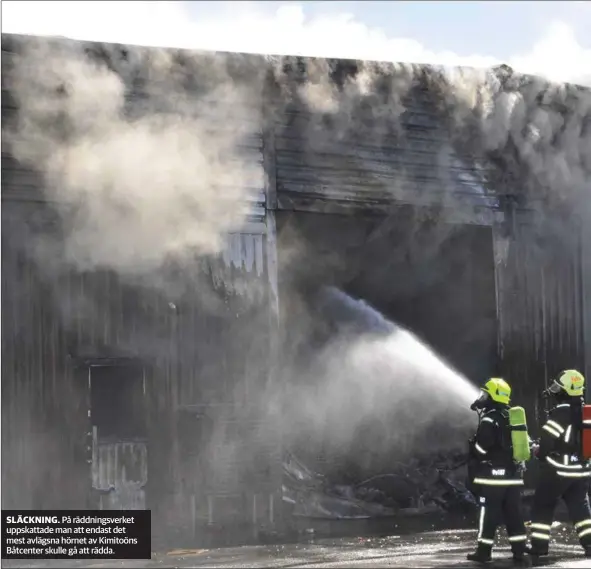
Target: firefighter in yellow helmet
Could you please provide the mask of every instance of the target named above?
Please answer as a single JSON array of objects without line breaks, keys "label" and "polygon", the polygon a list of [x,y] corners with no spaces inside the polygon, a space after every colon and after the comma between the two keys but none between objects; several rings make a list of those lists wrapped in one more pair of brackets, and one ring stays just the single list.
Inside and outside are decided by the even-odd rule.
[{"label": "firefighter in yellow helmet", "polygon": [[591,474],[591,464],[581,459],[582,441],[582,413],[585,379],[581,373],[573,369],[562,371],[543,394],[553,399],[553,406],[548,413],[547,420],[543,426],[539,447],[534,453],[540,462],[540,474],[534,497],[532,513],[530,554],[535,557],[547,555],[554,511],[559,500],[563,499],[568,509],[569,516],[577,532],[579,540],[585,551],[586,557],[591,558],[591,512],[588,495],[588,485]]},{"label": "firefighter in yellow helmet", "polygon": [[479,424],[475,435],[470,442],[472,487],[480,502],[478,534],[476,551],[467,556],[468,560],[485,563],[491,561],[491,554],[497,528],[504,522],[508,533],[514,561],[518,565],[528,566],[529,560],[526,555],[527,534],[522,513],[521,498],[521,491],[523,484],[522,466],[514,461],[513,456],[509,418],[509,404],[511,396],[511,389],[508,383],[500,378],[490,378],[481,389],[481,396],[472,404],[471,409],[479,412]]}]

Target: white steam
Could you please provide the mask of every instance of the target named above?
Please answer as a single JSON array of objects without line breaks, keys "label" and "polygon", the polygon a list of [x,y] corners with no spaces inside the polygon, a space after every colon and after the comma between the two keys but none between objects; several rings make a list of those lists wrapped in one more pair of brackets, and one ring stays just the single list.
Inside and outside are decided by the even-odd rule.
[{"label": "white steam", "polygon": [[[372,119],[368,134],[373,144],[399,123],[398,118],[405,110],[404,99],[417,77],[416,64],[427,63],[445,68],[441,100],[454,125],[453,144],[464,143],[463,152],[481,160],[485,152],[504,151],[513,144],[522,163],[528,166],[528,183],[518,182],[519,187],[537,185],[558,195],[588,187],[589,136],[582,119],[588,111],[589,96],[581,94],[579,100],[565,103],[574,113],[566,121],[560,110],[550,109],[546,102],[563,98],[559,88],[550,91],[541,81],[523,89],[500,84],[497,77],[485,69],[503,62],[520,72],[534,74],[553,80],[591,85],[591,51],[578,41],[572,29],[565,22],[554,22],[530,49],[502,61],[493,55],[466,55],[433,50],[412,39],[388,37],[381,29],[372,28],[344,12],[307,17],[301,5],[292,3],[280,7],[273,13],[258,11],[253,3],[229,3],[212,15],[197,19],[191,16],[188,2],[87,2],[80,4],[61,2],[3,2],[3,31],[145,45],[229,51],[348,58],[399,63],[387,71],[392,83],[387,100],[377,101],[371,94],[384,71],[380,63],[361,63],[359,73],[338,92],[330,78],[326,61],[308,62],[308,81],[298,88],[298,95],[315,114],[306,134],[309,155],[326,154],[331,144],[352,136],[359,140],[363,128],[355,116],[363,99],[370,103]],[[168,163],[187,173],[179,189],[163,190],[177,174],[146,175],[133,185],[138,187],[148,181],[145,194],[159,197],[153,201],[159,208],[167,195],[194,200],[198,192],[185,190],[196,180],[211,190],[213,178],[226,179],[235,192],[227,196],[232,203],[243,187],[230,182],[244,179],[244,164],[229,168],[226,157],[219,161],[217,150],[221,145],[227,158],[235,142],[232,136],[204,145],[203,124],[188,123],[191,128],[173,128],[174,133],[164,137],[175,158],[154,160],[157,151],[137,151],[138,163]],[[244,214],[242,206],[230,207],[224,198],[212,204],[206,190],[195,209],[202,212],[203,229],[193,227],[191,207],[168,216],[146,215],[145,227],[155,223],[156,231],[136,233],[152,247],[160,232],[179,222],[181,242],[155,243],[158,257],[163,246],[173,251],[189,243],[202,248],[218,241],[207,234],[207,221],[220,214],[220,231],[233,227]],[[405,164],[398,164],[388,192],[405,198]],[[440,176],[454,166],[454,152],[449,144],[442,144],[438,154]],[[132,135],[123,133],[122,140],[134,141],[132,136],[158,138],[163,127],[151,121]],[[86,153],[92,153],[93,144],[86,145],[79,170],[88,172]],[[321,122],[323,112],[333,115],[333,129],[326,129]],[[112,165],[92,158],[105,173]],[[478,183],[484,185],[478,164],[474,164]],[[109,211],[115,223],[120,222],[122,215]],[[212,164],[203,177],[201,163]],[[127,259],[134,251],[133,241],[128,247]],[[190,153],[204,147],[195,160]],[[277,58],[276,77],[283,61]],[[474,123],[474,115],[481,117],[480,123]],[[126,191],[123,200],[134,193]]]},{"label": "white steam", "polygon": [[289,383],[289,409],[284,419],[290,426],[289,432],[309,434],[312,439],[321,432],[332,447],[345,448],[361,434],[363,427],[371,424],[373,438],[364,442],[378,454],[395,452],[397,457],[434,451],[463,450],[466,434],[476,426],[476,416],[468,407],[478,396],[479,390],[432,349],[409,331],[391,322],[364,301],[354,299],[333,288],[328,293],[330,300],[346,317],[347,323],[341,325],[336,336],[314,359],[307,373],[309,382],[300,378]]},{"label": "white steam", "polygon": [[[213,62],[205,55],[198,66],[181,69],[171,53],[158,52],[148,55],[140,49],[130,52],[126,61],[114,59],[119,73],[90,60],[79,46],[32,42],[25,54],[19,55],[11,81],[12,92],[19,105],[18,121],[9,138],[14,156],[42,172],[49,197],[67,208],[66,225],[68,233],[65,250],[68,260],[83,268],[106,266],[122,272],[139,272],[157,267],[169,256],[216,253],[222,249],[225,234],[242,226],[254,194],[263,184],[260,166],[243,150],[251,130],[260,128],[260,117],[251,102],[261,97],[240,87],[228,74],[223,57]],[[130,81],[140,78],[143,82],[142,96],[129,103]],[[186,86],[196,75],[200,91],[192,96]]]},{"label": "white steam", "polygon": [[[229,109],[259,122],[253,102],[261,109],[261,93],[238,86],[224,67],[212,62],[181,72],[163,51],[161,60],[142,60],[142,50],[132,50],[139,59],[138,67],[130,64],[119,74],[83,60],[79,52],[53,53],[44,49],[29,54],[31,66],[21,66],[13,89],[21,107],[21,122],[12,140],[17,158],[36,163],[45,174],[52,196],[79,207],[67,216],[70,233],[66,248],[70,259],[82,266],[108,265],[123,273],[152,268],[171,255],[219,252],[224,234],[243,224],[252,187],[261,187],[251,159],[243,157],[241,147],[248,133],[226,115]],[[192,22],[182,4],[173,2],[66,2],[3,2],[3,31],[145,45],[263,53],[313,55],[484,68],[500,63],[495,57],[435,52],[415,41],[389,37],[345,15],[305,20],[301,6],[282,7],[274,16],[255,15],[241,9],[221,20]],[[381,442],[374,442],[377,453],[421,435],[438,449],[456,445],[455,433],[474,421],[467,407],[474,394],[467,382],[409,332],[397,328],[384,337],[338,339],[314,361],[312,387],[293,384],[289,399],[295,414],[284,418],[292,434],[315,433],[328,429],[331,441],[347,444],[369,417],[381,428]],[[567,123],[558,111],[540,107],[537,98],[548,86],[506,90],[484,72],[449,71],[443,93],[456,126],[454,143],[464,142],[470,150],[503,151],[510,140],[523,164],[529,166],[528,179],[556,193],[571,187],[589,190],[591,132],[583,130],[581,117],[589,113],[588,98],[577,102]],[[306,144],[314,151],[338,137],[355,138],[361,129],[353,114],[359,102],[370,95],[380,65],[364,64],[359,75],[338,94],[328,79],[329,69],[321,64],[309,69],[309,81],[298,93],[312,110],[336,115],[336,132],[309,131]],[[555,25],[530,52],[504,61],[520,71],[534,73],[556,80],[591,84],[591,53],[581,46],[566,25]],[[388,99],[371,106],[372,128],[363,134],[375,142],[405,109],[402,100],[412,86],[415,68],[403,65],[396,72]],[[138,68],[148,87],[148,99],[138,116],[128,116],[122,78],[130,78]],[[187,98],[183,83],[195,73],[205,80],[205,100],[217,102],[222,110],[216,119],[194,115],[204,106]],[[401,177],[399,169],[387,191],[395,191]],[[476,137],[470,130],[463,127],[476,122]],[[252,83],[263,87],[255,71]]]},{"label": "white steam", "polygon": [[[559,135],[565,118],[538,100],[548,86],[540,83],[523,90],[503,86],[485,69],[503,62],[523,73],[538,75],[554,81],[591,85],[591,50],[582,44],[567,23],[558,21],[552,23],[533,46],[502,61],[493,54],[463,54],[434,50],[412,39],[389,37],[383,30],[365,24],[346,12],[334,12],[307,17],[301,4],[290,3],[282,6],[273,13],[256,9],[256,3],[227,3],[210,15],[192,18],[189,2],[86,2],[82,4],[63,2],[9,2],[3,2],[3,29],[8,32],[66,36],[71,38],[142,45],[285,55],[349,58],[398,63],[387,72],[393,74],[391,93],[386,101],[371,100],[372,123],[370,137],[376,142],[405,109],[403,101],[416,77],[416,64],[426,63],[447,68],[443,76],[447,82],[442,94],[456,129],[455,139],[467,137],[460,131],[477,113],[483,120],[469,132],[465,150],[469,154],[475,149],[474,134],[481,138],[481,152],[503,150],[508,142],[516,147],[520,160],[531,169],[526,175],[535,183],[548,187],[552,193],[564,193],[566,187],[584,187],[589,183],[585,163],[588,150],[588,134],[582,131],[586,104],[583,100],[566,104],[575,112],[566,125],[567,134]],[[330,113],[334,118],[334,133],[312,120],[307,137],[311,156],[327,150],[334,141],[359,134],[360,121],[352,119],[360,101],[374,91],[375,78],[382,75],[379,63],[365,63],[339,94],[329,79],[326,63],[309,63],[308,80],[299,90],[299,96],[316,113]],[[202,124],[185,136],[176,133],[168,146],[184,148],[170,164],[191,164],[193,179],[201,161],[210,162],[211,154],[206,152],[197,160],[192,160],[185,143],[188,137],[200,138],[201,142],[194,148],[203,147]],[[231,219],[221,223],[221,229],[233,226],[243,211],[227,207],[223,200],[214,207],[214,213],[231,211]],[[404,165],[397,165],[398,175],[387,191],[404,198]],[[179,215],[182,232],[191,233],[183,211],[155,225],[160,230],[170,227]],[[441,147],[438,156],[439,161],[453,166],[454,159],[449,144]],[[211,171],[234,179],[235,168],[228,169],[214,159]],[[155,194],[151,187],[167,183],[169,178],[147,176],[150,180],[147,193]],[[138,161],[152,162],[155,152],[139,152]],[[187,236],[187,242],[202,244],[202,234]],[[542,96],[546,99],[561,100],[559,91]],[[156,239],[156,231],[147,237],[151,246]],[[235,141],[226,139],[221,145],[227,149]],[[577,9],[578,18],[588,17],[583,9]],[[171,249],[179,248],[179,243],[168,243]],[[186,195],[184,189],[172,193]],[[146,226],[154,220],[148,215]]]}]

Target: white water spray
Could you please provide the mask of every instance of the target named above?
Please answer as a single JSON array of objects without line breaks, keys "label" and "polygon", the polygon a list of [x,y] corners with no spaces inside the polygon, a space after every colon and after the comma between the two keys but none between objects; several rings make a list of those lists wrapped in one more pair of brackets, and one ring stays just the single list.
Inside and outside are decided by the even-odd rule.
[{"label": "white water spray", "polygon": [[365,333],[380,333],[380,337],[369,340],[362,338],[357,344],[352,346],[352,355],[355,360],[359,360],[359,364],[370,366],[384,358],[392,368],[398,381],[403,381],[402,369],[418,382],[417,389],[439,387],[435,391],[447,399],[451,395],[454,402],[461,406],[468,406],[479,394],[479,390],[464,376],[448,364],[414,334],[388,320],[374,308],[361,299],[354,299],[333,287],[328,293],[349,309],[357,324],[366,327]]},{"label": "white water spray", "polygon": [[322,432],[331,445],[347,446],[355,439],[359,445],[359,436],[368,437],[361,443],[377,453],[396,453],[396,460],[413,455],[431,452],[444,452],[463,449],[466,443],[466,434],[476,426],[476,414],[468,409],[480,391],[411,332],[391,322],[364,301],[354,299],[336,289],[328,289],[324,294],[323,311],[333,313],[338,318],[339,334],[322,352],[312,367],[314,388],[302,388],[298,398],[306,427]]}]

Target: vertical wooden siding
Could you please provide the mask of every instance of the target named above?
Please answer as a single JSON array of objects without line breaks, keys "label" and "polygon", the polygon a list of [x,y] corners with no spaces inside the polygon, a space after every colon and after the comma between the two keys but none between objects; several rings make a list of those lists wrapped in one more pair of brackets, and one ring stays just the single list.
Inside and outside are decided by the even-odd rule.
[{"label": "vertical wooden siding", "polygon": [[533,432],[537,432],[537,424],[543,416],[543,406],[540,393],[560,370],[573,367],[584,370],[585,360],[583,321],[581,258],[581,243],[576,223],[568,239],[542,237],[549,232],[542,225],[534,224],[524,215],[518,215],[511,238],[502,237],[500,228],[496,228],[495,238],[499,332],[499,351],[503,372],[513,385],[516,399],[526,403],[531,419]]},{"label": "vertical wooden siding", "polygon": [[[170,298],[163,291],[126,282],[109,270],[80,274],[74,270],[50,276],[27,253],[23,243],[11,239],[11,228],[34,208],[43,207],[5,202],[2,213],[2,433],[3,483],[12,490],[4,495],[2,507],[85,507],[90,481],[86,434],[88,430],[86,380],[74,367],[69,356],[122,354],[138,357],[146,361],[149,455],[148,503],[164,526],[187,523],[186,495],[196,483],[205,489],[214,481],[206,479],[207,471],[188,467],[180,444],[181,438],[198,438],[199,432],[179,432],[179,410],[186,405],[204,404],[208,407],[244,408],[266,384],[268,369],[269,318],[267,308],[266,259],[254,251],[264,245],[264,235],[236,236],[232,239],[244,245],[240,252],[202,265],[200,270],[206,276],[174,298],[175,308],[170,308]],[[199,460],[207,462],[206,446],[212,442],[205,440]],[[240,420],[234,412],[221,419]],[[239,471],[242,465],[235,462],[233,468]],[[209,281],[209,293],[202,287]],[[187,278],[196,276],[192,269]]]},{"label": "vertical wooden siding", "polygon": [[[261,131],[256,130],[243,141],[245,156],[260,171],[250,200],[252,208],[244,233],[230,236],[225,250],[216,258],[196,259],[194,265],[180,267],[170,282],[174,291],[124,279],[110,270],[82,272],[49,266],[33,254],[30,230],[23,230],[31,216],[47,217],[52,205],[44,202],[43,181],[36,171],[15,161],[6,151],[2,155],[2,253],[2,399],[3,482],[14,491],[4,494],[3,507],[86,507],[91,479],[87,441],[88,422],[85,374],[75,367],[73,356],[132,355],[146,362],[148,421],[148,506],[154,511],[155,533],[163,535],[187,526],[192,516],[191,498],[207,503],[207,491],[230,491],[219,477],[217,487],[207,467],[214,444],[193,424],[183,425],[181,409],[198,405],[225,411],[211,414],[220,446],[231,444],[219,437],[229,429],[217,426],[222,419],[238,425],[238,431],[265,433],[265,426],[240,428],[242,417],[225,410],[256,406],[256,392],[267,383],[268,370],[269,285],[265,229],[265,201]],[[2,121],[16,117],[17,108],[6,88],[3,64]],[[185,439],[200,440],[198,464],[186,459]],[[231,467],[244,473],[238,479],[243,485],[246,471],[252,475],[252,454],[244,463],[238,456]],[[270,458],[257,456],[261,465],[269,463]]]},{"label": "vertical wooden siding", "polygon": [[[281,105],[274,120],[276,155],[277,200],[279,209],[317,209],[324,207],[325,212],[338,207],[350,210],[388,208],[393,201],[418,205],[453,205],[449,214],[468,222],[487,223],[488,209],[496,207],[496,201],[484,191],[483,173],[470,162],[457,155],[451,146],[448,134],[427,91],[414,81],[402,98],[394,89],[393,84],[411,80],[392,66],[368,94],[339,93],[335,81],[332,97],[335,108],[316,108],[298,91],[289,105]],[[354,62],[331,63],[335,69],[354,66]],[[300,61],[302,66],[313,66],[313,60]],[[297,84],[297,72],[293,73],[293,82]]]},{"label": "vertical wooden siding", "polygon": [[[164,297],[155,291],[134,289],[108,270],[86,273],[70,271],[50,276],[27,251],[29,244],[16,241],[10,231],[26,215],[40,206],[3,203],[2,308],[3,343],[2,349],[3,439],[4,476],[15,477],[5,498],[14,508],[23,503],[38,507],[64,506],[64,502],[84,508],[90,477],[86,445],[87,421],[87,383],[73,364],[73,357],[118,352],[131,353],[149,359],[148,379],[151,383],[151,419],[167,409],[167,400],[176,390],[176,377],[172,372],[171,332],[173,315]],[[160,458],[157,464],[168,464]]]}]

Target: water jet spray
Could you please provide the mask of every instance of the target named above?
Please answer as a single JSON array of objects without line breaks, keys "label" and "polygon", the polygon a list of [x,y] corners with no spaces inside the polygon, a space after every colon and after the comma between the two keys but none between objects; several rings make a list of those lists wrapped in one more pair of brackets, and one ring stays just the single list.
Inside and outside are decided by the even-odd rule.
[{"label": "water jet spray", "polygon": [[321,290],[318,299],[318,313],[332,321],[333,337],[315,357],[309,369],[310,384],[304,386],[301,381],[290,386],[289,398],[293,423],[292,432],[306,440],[320,440],[336,454],[364,464],[362,470],[375,472],[373,462],[383,463],[382,470],[390,464],[433,454],[463,452],[467,438],[476,426],[476,416],[468,408],[480,390],[410,331],[390,321],[363,300],[353,298],[333,287]]}]

